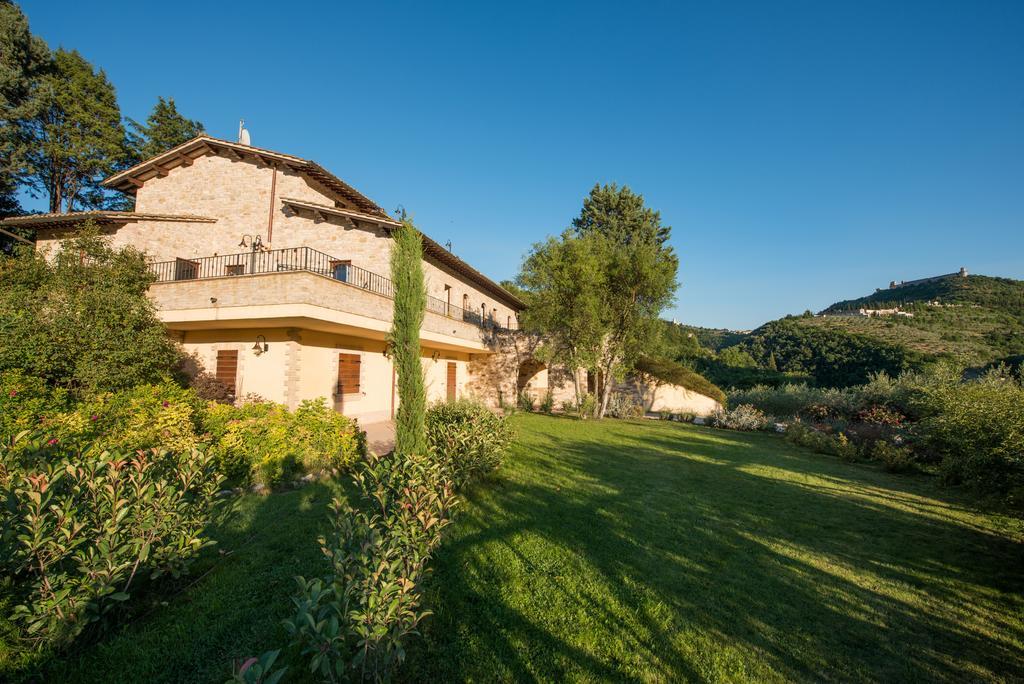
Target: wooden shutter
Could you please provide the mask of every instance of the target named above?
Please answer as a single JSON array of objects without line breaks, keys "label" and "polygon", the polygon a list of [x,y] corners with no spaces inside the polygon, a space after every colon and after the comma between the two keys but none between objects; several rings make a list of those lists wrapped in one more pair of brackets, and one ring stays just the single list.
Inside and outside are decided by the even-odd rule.
[{"label": "wooden shutter", "polygon": [[361,356],[358,354],[340,353],[338,363],[338,385],[337,392],[339,395],[344,394],[360,393],[360,382]]},{"label": "wooden shutter", "polygon": [[217,354],[216,379],[227,387],[230,391],[232,397],[236,396],[236,391],[238,360],[238,350],[219,350]]},{"label": "wooden shutter", "polygon": [[455,401],[456,397],[457,383],[456,384],[457,374],[456,362],[448,362],[447,367],[447,400],[450,402]]}]

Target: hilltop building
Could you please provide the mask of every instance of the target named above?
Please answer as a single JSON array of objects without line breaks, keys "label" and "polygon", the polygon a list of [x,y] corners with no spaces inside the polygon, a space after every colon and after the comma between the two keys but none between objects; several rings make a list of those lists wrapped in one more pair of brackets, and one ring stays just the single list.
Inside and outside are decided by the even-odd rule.
[{"label": "hilltop building", "polygon": [[891,281],[889,285],[889,289],[894,289],[908,286],[924,284],[954,278],[966,278],[969,274],[965,267],[961,267],[958,272],[909,281]]}]

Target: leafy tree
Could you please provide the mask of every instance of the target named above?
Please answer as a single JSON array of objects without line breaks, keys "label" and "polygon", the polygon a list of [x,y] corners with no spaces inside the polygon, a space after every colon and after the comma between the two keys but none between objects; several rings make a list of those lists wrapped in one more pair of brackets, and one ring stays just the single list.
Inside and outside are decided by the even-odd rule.
[{"label": "leafy tree", "polygon": [[594,366],[603,333],[601,290],[594,285],[603,280],[602,241],[593,237],[576,238],[566,231],[560,239],[550,238],[545,242],[536,244],[524,262],[518,278],[519,293],[528,306],[521,316],[522,329],[542,333],[546,342],[537,354],[547,362],[558,361],[572,369],[577,405],[583,397],[576,368]]},{"label": "leafy tree", "polygon": [[127,158],[126,137],[114,89],[102,70],[95,71],[90,63],[76,51],[58,50],[53,54],[52,65],[32,84],[32,96],[35,101],[34,110],[17,121],[16,143],[11,151],[18,168],[19,179],[34,196],[48,195],[50,211],[71,211],[77,206],[92,208],[104,207],[107,200],[100,183],[103,178],[124,164]]},{"label": "leafy tree", "polygon": [[667,242],[671,229],[661,224],[659,213],[644,206],[643,198],[624,187],[598,185],[591,191],[570,231],[535,246],[525,262],[518,282],[529,292],[527,322],[551,340],[570,362],[598,370],[601,379],[600,400],[596,404],[595,417],[604,417],[614,381],[644,354],[648,341],[659,332],[659,313],[671,302],[676,288],[677,257]]},{"label": "leafy tree", "polygon": [[203,133],[204,129],[202,123],[196,120],[189,120],[179,113],[173,98],[158,97],[157,102],[144,124],[129,119],[129,132],[128,137],[133,163],[154,157]]},{"label": "leafy tree", "polygon": [[49,49],[41,39],[32,35],[26,18],[17,5],[6,0],[0,0],[0,218],[22,213],[16,194],[17,187],[14,151],[18,146],[16,122],[31,115],[35,110],[37,102],[33,95],[32,86],[50,64]]},{"label": "leafy tree", "polygon": [[86,226],[81,236],[70,239],[49,258],[30,249],[20,249],[14,258],[0,260],[0,372],[18,369],[44,380],[50,385],[83,394],[116,390],[168,378],[181,355],[178,346],[169,338],[145,292],[153,279],[142,253],[130,248],[115,250],[96,234],[94,226]]},{"label": "leafy tree", "polygon": [[598,282],[602,304],[604,334],[597,355],[597,369],[604,380],[596,410],[596,417],[604,417],[611,394],[613,378],[620,377],[643,353],[644,342],[656,334],[659,314],[673,299],[677,284],[678,260],[672,247],[667,242],[672,228],[662,225],[659,213],[645,206],[642,196],[634,193],[629,188],[613,185],[595,186],[584,202],[581,214],[572,222],[575,233],[581,237],[592,236],[602,242],[602,279]]},{"label": "leafy tree", "polygon": [[608,185],[596,184],[584,201],[581,214],[571,222],[574,230],[580,236],[592,233],[601,234],[620,244],[652,244],[664,248],[671,233],[671,227],[661,225],[660,213],[645,206],[642,195],[635,194],[627,186],[619,187],[615,183]]},{"label": "leafy tree", "polygon": [[904,347],[885,343],[867,336],[832,328],[822,328],[802,325],[799,317],[788,317],[767,324],[752,332],[743,347],[760,364],[767,366],[774,360],[777,370],[790,373],[805,373],[811,375],[821,387],[844,387],[866,383],[871,373],[884,372],[894,377],[904,370],[917,368],[921,361],[918,355]]},{"label": "leafy tree", "polygon": [[396,418],[396,452],[405,455],[423,455],[426,449],[426,433],[425,420],[426,404],[420,344],[420,330],[425,312],[426,296],[422,263],[422,237],[409,218],[405,218],[401,227],[395,231],[391,263],[391,277],[394,284],[394,301],[392,326],[388,339],[397,373],[398,392],[400,400]]}]

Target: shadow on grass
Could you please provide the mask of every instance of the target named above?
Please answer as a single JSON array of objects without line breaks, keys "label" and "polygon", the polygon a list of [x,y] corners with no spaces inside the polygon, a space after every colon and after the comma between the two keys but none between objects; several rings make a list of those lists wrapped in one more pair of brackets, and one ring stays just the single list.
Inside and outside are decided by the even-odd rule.
[{"label": "shadow on grass", "polygon": [[730,433],[660,423],[575,423],[529,418],[504,481],[468,492],[462,518],[439,556],[427,597],[436,614],[426,625],[426,641],[415,645],[404,677],[411,680],[493,680],[542,681],[568,679],[713,680],[972,680],[1024,678],[1024,550],[1019,533],[1003,533],[995,522],[942,499],[920,479],[897,476],[796,450],[773,436]]}]

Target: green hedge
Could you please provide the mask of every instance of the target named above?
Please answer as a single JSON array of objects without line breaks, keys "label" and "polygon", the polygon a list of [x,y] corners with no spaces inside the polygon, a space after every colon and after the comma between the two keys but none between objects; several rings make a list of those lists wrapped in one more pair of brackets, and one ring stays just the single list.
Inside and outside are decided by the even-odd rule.
[{"label": "green hedge", "polygon": [[677,362],[659,358],[643,357],[635,365],[635,369],[641,373],[645,374],[667,383],[677,385],[712,398],[724,405],[726,401],[726,395],[722,390],[697,372]]}]

